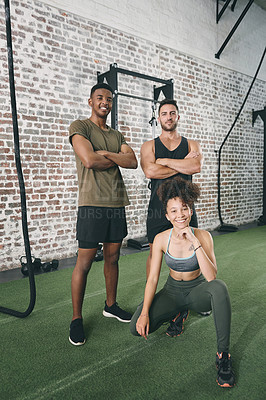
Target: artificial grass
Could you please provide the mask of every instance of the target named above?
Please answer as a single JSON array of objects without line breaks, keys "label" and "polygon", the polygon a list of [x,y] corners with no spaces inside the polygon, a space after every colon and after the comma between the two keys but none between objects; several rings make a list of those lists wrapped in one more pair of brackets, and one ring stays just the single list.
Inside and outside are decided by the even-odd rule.
[{"label": "artificial grass", "polygon": [[[216,351],[216,338],[212,316],[204,317],[191,313],[185,325],[185,333],[178,338],[170,338],[165,335],[166,325],[150,336],[146,342],[143,338],[133,337],[129,332],[129,325],[101,316],[105,298],[105,287],[103,273],[103,262],[95,263],[89,275],[83,310],[84,325],[87,338],[85,346],[75,347],[68,342],[68,332],[71,316],[70,280],[73,268],[65,269],[36,276],[37,298],[35,309],[29,317],[22,319],[0,314],[1,349],[0,398],[6,400],[37,400],[78,399],[113,400],[142,399],[149,400],[181,398],[191,400],[236,399],[261,400],[265,399],[265,326],[266,318],[264,310],[266,297],[265,292],[266,226],[214,237],[218,269],[218,277],[226,282],[230,292],[232,307],[231,351],[237,384],[233,389],[220,388],[216,383],[215,355]],[[143,297],[145,282],[145,265],[147,252],[120,257],[118,304],[133,313]],[[1,305],[23,310],[27,307],[29,288],[27,278],[1,285]],[[163,265],[158,289],[163,286],[169,270]]]}]

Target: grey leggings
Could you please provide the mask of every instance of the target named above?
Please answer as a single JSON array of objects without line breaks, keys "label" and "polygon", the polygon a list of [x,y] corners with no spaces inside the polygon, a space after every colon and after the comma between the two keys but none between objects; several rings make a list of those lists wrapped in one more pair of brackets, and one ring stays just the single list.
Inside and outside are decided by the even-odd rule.
[{"label": "grey leggings", "polygon": [[[218,352],[229,351],[230,330],[231,318],[231,308],[229,295],[227,287],[223,281],[217,279],[207,282],[202,275],[191,281],[176,281],[169,275],[164,287],[155,295],[149,311],[150,326],[149,333],[156,331],[163,323],[171,320],[180,312],[188,309],[198,312],[204,312],[212,310],[215,324],[217,339]],[[132,318],[130,325],[130,330],[133,335],[140,336],[136,330],[136,323],[142,310],[143,301],[138,307]]]}]

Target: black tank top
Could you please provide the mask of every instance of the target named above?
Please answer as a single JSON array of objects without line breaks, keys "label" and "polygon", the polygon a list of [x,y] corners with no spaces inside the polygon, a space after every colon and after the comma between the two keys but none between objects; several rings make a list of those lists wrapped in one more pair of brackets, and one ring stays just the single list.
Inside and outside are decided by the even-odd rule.
[{"label": "black tank top", "polygon": [[[175,149],[171,151],[166,147],[164,145],[161,141],[159,137],[154,139],[155,149],[155,159],[161,158],[178,159],[184,159],[189,152],[188,145],[188,141],[185,137],[181,137],[181,141],[179,145]],[[157,206],[161,207],[161,203],[157,196],[156,191],[159,186],[166,179],[151,179],[150,185],[151,193],[151,200],[150,204],[153,209]],[[192,180],[191,175],[187,175],[179,173],[171,177],[172,178],[177,175],[187,180]],[[168,179],[170,178],[165,178]]]},{"label": "black tank top", "polygon": [[[152,231],[154,235],[172,226],[170,222],[166,218],[163,209],[162,204],[159,199],[156,192],[159,185],[167,179],[170,179],[178,175],[187,180],[192,180],[192,176],[179,173],[169,178],[161,179],[151,179],[149,186],[151,193],[148,209],[147,223],[147,227],[148,237]],[[181,142],[174,150],[170,151],[161,141],[159,137],[154,139],[155,147],[155,158],[184,159],[189,152],[188,141],[185,137],[181,137]],[[193,205],[193,213],[190,225],[196,227],[198,226],[197,222],[197,218],[195,210]]]},{"label": "black tank top", "polygon": [[[162,204],[159,199],[156,192],[159,185],[167,179],[170,179],[178,175],[182,177],[187,180],[192,180],[192,176],[183,174],[177,174],[169,178],[163,179],[151,179],[149,185],[150,190],[151,188],[151,194],[148,208],[147,223],[147,233],[150,241],[152,242],[154,237],[156,234],[172,227],[172,225],[166,218],[163,209]],[[189,152],[188,141],[185,137],[181,137],[181,142],[174,150],[170,151],[161,141],[159,137],[154,139],[155,149],[155,158],[184,159]],[[191,226],[198,227],[197,216],[193,205],[193,212],[190,224]]]}]

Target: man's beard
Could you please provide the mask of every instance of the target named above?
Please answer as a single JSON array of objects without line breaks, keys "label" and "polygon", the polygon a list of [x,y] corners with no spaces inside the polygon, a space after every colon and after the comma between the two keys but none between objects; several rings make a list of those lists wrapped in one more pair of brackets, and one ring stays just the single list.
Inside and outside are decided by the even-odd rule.
[{"label": "man's beard", "polygon": [[176,130],[178,123],[176,122],[170,125],[162,124],[161,122],[161,128],[165,131],[172,131]]}]

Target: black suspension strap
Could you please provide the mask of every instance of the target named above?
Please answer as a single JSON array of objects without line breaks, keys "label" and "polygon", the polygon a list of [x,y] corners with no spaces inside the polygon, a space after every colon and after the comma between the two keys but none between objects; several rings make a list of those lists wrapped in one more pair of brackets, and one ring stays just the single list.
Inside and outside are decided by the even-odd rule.
[{"label": "black suspension strap", "polygon": [[154,140],[155,136],[155,132],[157,124],[156,115],[156,105],[157,101],[155,100],[154,99],[152,106],[152,117],[150,121],[149,122],[150,126],[151,124],[152,130],[152,137]]},{"label": "black suspension strap", "polygon": [[241,113],[250,93],[254,83],[260,70],[262,64],[265,56],[266,50],[266,46],[262,55],[261,59],[255,74],[248,91],[245,98],[235,119],[229,131],[225,137],[219,149],[218,154],[219,154],[218,159],[218,175],[217,179],[218,189],[218,210],[219,218],[221,225],[218,230],[234,230],[238,229],[233,226],[227,225],[225,225],[222,218],[221,209],[221,155],[222,149],[229,136],[233,129]]},{"label": "black suspension strap", "polygon": [[26,198],[24,181],[21,164],[20,156],[19,135],[17,117],[16,99],[15,92],[14,75],[13,60],[12,41],[9,0],[4,0],[5,4],[6,33],[7,41],[8,63],[9,76],[10,92],[12,113],[13,131],[14,144],[15,160],[19,184],[20,192],[21,205],[22,225],[26,258],[28,267],[30,290],[30,302],[28,307],[25,312],[18,311],[0,306],[0,312],[21,318],[28,316],[32,311],[34,307],[36,299],[36,290],[30,245],[28,231],[27,219]]}]

